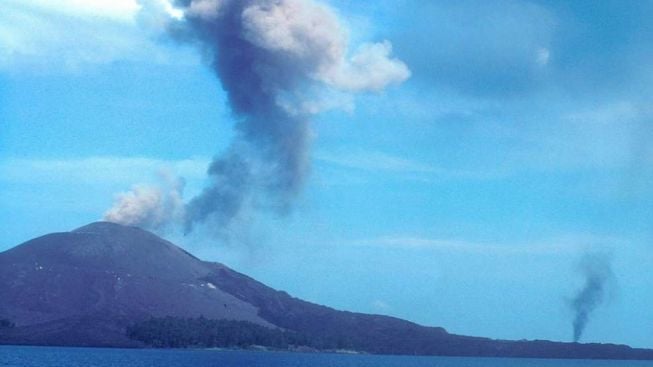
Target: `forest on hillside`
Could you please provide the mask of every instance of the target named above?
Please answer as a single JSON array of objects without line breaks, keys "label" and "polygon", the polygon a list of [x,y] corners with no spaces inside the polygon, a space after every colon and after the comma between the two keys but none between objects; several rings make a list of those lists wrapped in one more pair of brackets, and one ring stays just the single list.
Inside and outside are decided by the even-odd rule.
[{"label": "forest on hillside", "polygon": [[307,347],[324,350],[329,349],[343,349],[348,347],[347,342],[320,338],[311,338],[296,332],[274,328],[269,328],[246,321],[224,320],[213,320],[202,317],[194,318],[164,317],[160,318],[151,318],[128,327],[127,334],[131,339],[140,341],[155,348],[186,348],[190,347],[211,348],[219,347],[228,348],[245,348],[255,346],[263,346],[275,349],[291,349],[297,347]]}]

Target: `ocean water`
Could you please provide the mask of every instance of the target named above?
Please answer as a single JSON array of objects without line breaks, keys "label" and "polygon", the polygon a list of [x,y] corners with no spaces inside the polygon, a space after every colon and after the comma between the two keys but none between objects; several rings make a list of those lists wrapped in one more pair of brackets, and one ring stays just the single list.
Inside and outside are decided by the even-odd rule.
[{"label": "ocean water", "polygon": [[205,350],[150,350],[86,348],[32,347],[14,346],[0,346],[0,366],[5,367],[180,367],[339,367],[560,367],[599,367],[608,366],[631,367],[653,367],[653,362],[643,361],[554,360],[528,359],[474,358],[354,355],[332,354],[315,354],[275,352],[229,351]]}]

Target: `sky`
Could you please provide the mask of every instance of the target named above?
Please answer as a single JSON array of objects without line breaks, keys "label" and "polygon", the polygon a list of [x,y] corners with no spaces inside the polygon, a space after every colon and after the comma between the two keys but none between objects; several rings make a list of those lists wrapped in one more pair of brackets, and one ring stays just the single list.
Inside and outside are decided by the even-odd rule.
[{"label": "sky", "polygon": [[[319,90],[316,110],[310,113],[310,146],[306,179],[287,211],[251,209],[229,238],[216,235],[209,221],[186,236],[179,227],[158,228],[158,233],[202,258],[223,263],[297,297],[340,309],[396,316],[427,325],[441,326],[453,333],[505,339],[571,340],[574,298],[584,286],[583,258],[597,254],[612,267],[601,302],[591,314],[581,341],[622,343],[653,349],[653,229],[653,109],[653,30],[651,1],[560,1],[486,0],[438,1],[396,0],[365,1],[321,0],[348,39],[346,59],[353,63],[369,43],[388,46],[389,56],[408,71],[379,88],[357,88],[329,74],[310,75],[329,87]],[[166,19],[180,20],[184,12],[160,1],[108,0],[4,0],[0,12],[0,251],[49,232],[68,231],[99,219],[137,185],[165,186],[170,177],[184,178],[183,201],[197,196],[213,179],[206,174],[209,163],[231,149],[239,133],[228,90],[211,66],[212,53],[197,43],[174,39],[166,30]]]}]

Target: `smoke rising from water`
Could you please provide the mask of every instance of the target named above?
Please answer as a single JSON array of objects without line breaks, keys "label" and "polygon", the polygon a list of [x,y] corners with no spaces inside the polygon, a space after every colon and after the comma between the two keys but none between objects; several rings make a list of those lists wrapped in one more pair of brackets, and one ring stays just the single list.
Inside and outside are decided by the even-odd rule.
[{"label": "smoke rising from water", "polygon": [[581,260],[578,265],[578,269],[584,278],[584,283],[582,287],[571,301],[570,305],[574,311],[573,330],[573,341],[578,342],[582,336],[594,310],[603,303],[606,296],[607,289],[613,279],[613,275],[611,263],[611,258],[604,254],[586,254]]},{"label": "smoke rising from water", "polygon": [[[390,57],[391,45],[387,41],[362,45],[352,55],[348,54],[347,32],[331,9],[312,0],[179,0],[176,5],[184,13],[181,19],[169,18],[169,34],[176,40],[198,44],[211,60],[211,66],[227,94],[229,104],[236,120],[236,138],[222,155],[215,158],[208,169],[209,182],[202,192],[190,200],[185,207],[184,228],[188,234],[197,224],[206,223],[215,231],[229,231],[230,224],[251,209],[267,209],[279,214],[287,212],[302,189],[309,171],[309,157],[311,138],[310,117],[332,103],[322,99],[330,93],[350,94],[357,92],[379,91],[389,84],[403,82],[411,73],[403,62]],[[144,198],[155,196],[142,193],[125,199],[125,207],[132,208],[140,203],[142,211],[160,208]]]}]

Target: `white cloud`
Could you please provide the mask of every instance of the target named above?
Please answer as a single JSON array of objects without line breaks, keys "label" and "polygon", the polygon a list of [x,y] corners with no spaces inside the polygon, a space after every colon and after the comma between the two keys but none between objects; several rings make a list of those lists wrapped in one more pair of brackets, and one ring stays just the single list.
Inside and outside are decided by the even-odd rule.
[{"label": "white cloud", "polygon": [[[54,70],[74,71],[87,65],[107,63],[119,60],[146,60],[150,62],[188,62],[188,58],[172,57],[171,52],[155,40],[157,33],[161,31],[160,25],[156,28],[154,22],[145,22],[137,16],[141,7],[135,0],[63,0],[59,1],[41,0],[6,0],[2,5],[0,16],[0,69],[49,71]],[[166,0],[152,0],[148,2],[148,8],[154,8],[152,4],[157,3],[162,14],[172,9]]]},{"label": "white cloud", "polygon": [[523,144],[513,151],[516,167],[545,171],[561,171],[575,169],[614,169],[627,168],[634,163],[632,159],[639,159],[633,156],[634,149],[641,148],[637,145],[639,136],[650,136],[650,126],[645,122],[651,114],[640,106],[628,101],[615,101],[611,102],[584,106],[571,113],[567,112],[551,116],[547,124],[540,124],[534,129],[525,128],[515,132]]},{"label": "white cloud", "polygon": [[442,168],[435,165],[377,151],[330,152],[322,152],[315,153],[314,157],[318,163],[322,163],[351,170],[374,173],[376,172],[401,177],[418,180],[445,179],[473,179],[480,180],[496,178],[501,176],[500,172],[490,172],[489,170],[479,171],[467,171],[463,170]]},{"label": "white cloud", "polygon": [[140,157],[125,157],[106,156],[71,159],[41,159],[9,158],[0,160],[0,181],[12,183],[64,183],[68,182],[98,184],[96,183],[130,185],[134,182],[141,182],[164,170],[169,170],[188,180],[194,180],[203,179],[210,160],[202,158],[175,160],[165,160]]},{"label": "white cloud", "polygon": [[629,101],[618,101],[607,104],[594,106],[592,108],[574,112],[563,116],[563,119],[573,122],[589,125],[593,124],[604,125],[619,125],[636,119],[641,117],[642,111],[633,103]]},{"label": "white cloud", "polygon": [[8,0],[8,4],[19,4],[23,7],[29,7],[44,12],[50,12],[79,17],[87,17],[108,18],[123,21],[131,21],[140,7],[136,0],[59,0],[55,1],[49,0]]},{"label": "white cloud", "polygon": [[527,254],[548,255],[565,255],[583,253],[589,250],[605,250],[624,245],[625,241],[619,238],[611,237],[602,237],[583,234],[561,236],[536,242],[502,244],[489,242],[480,242],[452,239],[445,239],[415,236],[384,236],[376,238],[350,241],[345,243],[354,246],[389,248],[451,252],[496,255],[523,255]]},{"label": "white cloud", "polygon": [[360,151],[355,153],[338,154],[330,153],[316,153],[315,158],[319,161],[348,168],[370,171],[412,172],[421,173],[437,173],[442,171],[431,165],[380,152],[364,152]]}]

